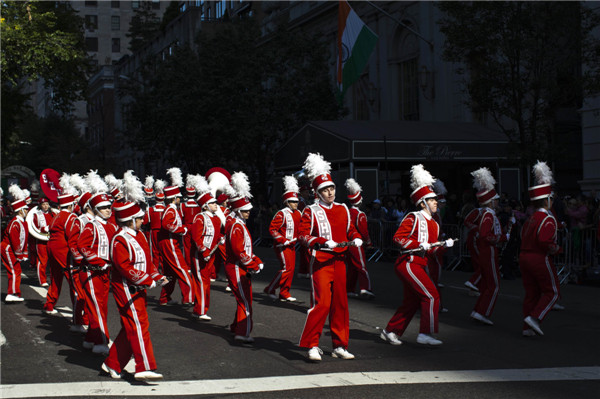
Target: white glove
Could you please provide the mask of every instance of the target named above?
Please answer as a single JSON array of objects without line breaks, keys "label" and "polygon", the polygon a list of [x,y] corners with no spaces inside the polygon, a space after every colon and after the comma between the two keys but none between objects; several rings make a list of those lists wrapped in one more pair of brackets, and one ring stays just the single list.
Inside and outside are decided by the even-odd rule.
[{"label": "white glove", "polygon": [[283,246],[287,246],[291,243],[289,242],[291,241],[287,240],[281,245]]},{"label": "white glove", "polygon": [[206,263],[207,262],[210,260],[210,256],[206,256],[208,257],[204,257],[203,259]]},{"label": "white glove", "polygon": [[103,271],[106,270],[111,266],[109,265],[111,264],[107,263],[101,267],[101,268],[99,269]]},{"label": "white glove", "polygon": [[152,281],[151,285],[149,287],[150,289],[156,287],[156,281]]},{"label": "white glove", "polygon": [[420,242],[420,246],[423,250],[428,251],[430,248],[431,250],[431,244],[427,242],[422,242],[421,244]]},{"label": "white glove", "polygon": [[509,241],[510,239],[510,235],[508,232],[506,235],[506,240]]},{"label": "white glove", "polygon": [[264,265],[265,264],[261,263],[259,265],[259,271],[262,271],[264,267]]},{"label": "white glove", "polygon": [[449,248],[454,246],[454,241],[453,239],[449,239],[445,241],[445,246]]},{"label": "white glove", "polygon": [[511,224],[515,224],[516,223],[516,219],[513,215],[509,220],[510,225]]},{"label": "white glove", "polygon": [[357,247],[361,247],[363,245],[363,241],[361,239],[357,238],[353,240],[354,245]]},{"label": "white glove", "polygon": [[328,247],[326,248],[332,249],[336,247],[337,247],[338,243],[332,240],[329,240],[324,244]]},{"label": "white glove", "polygon": [[183,235],[187,234],[187,230],[188,232],[187,227],[184,227],[184,232],[181,234]]},{"label": "white glove", "polygon": [[164,277],[159,280],[161,286],[164,286],[168,284],[169,282],[169,280],[165,277]]}]

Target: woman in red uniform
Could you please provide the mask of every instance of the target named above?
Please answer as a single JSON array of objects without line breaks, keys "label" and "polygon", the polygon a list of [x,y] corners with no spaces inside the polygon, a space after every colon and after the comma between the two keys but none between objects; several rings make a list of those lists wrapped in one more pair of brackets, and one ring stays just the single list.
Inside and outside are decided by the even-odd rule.
[{"label": "woman in red uniform", "polygon": [[192,224],[190,234],[192,241],[192,251],[191,255],[192,263],[192,273],[196,296],[193,312],[192,316],[201,320],[210,321],[211,317],[207,314],[210,303],[210,288],[211,278],[214,271],[215,251],[218,250],[218,246],[221,241],[222,233],[221,221],[216,214],[218,207],[217,201],[211,194],[208,184],[203,176],[199,176],[196,182],[197,186],[196,189],[200,194],[197,201],[202,212],[196,215]]},{"label": "woman in red uniform", "polygon": [[539,325],[560,297],[560,284],[552,258],[560,249],[557,243],[557,222],[551,211],[553,194],[551,185],[553,181],[552,172],[545,162],[538,162],[533,169],[536,185],[529,188],[530,199],[537,210],[526,221],[522,229],[519,262],[525,294],[523,305],[523,314],[524,318],[523,331],[523,336],[544,335]]},{"label": "woman in red uniform", "polygon": [[27,260],[28,256],[27,246],[28,230],[27,222],[25,220],[28,212],[28,208],[25,202],[25,194],[17,185],[13,184],[8,188],[13,198],[11,206],[15,215],[8,225],[1,243],[2,261],[7,270],[8,290],[5,298],[5,302],[21,302],[24,300],[21,296],[20,284],[21,282],[21,261]]},{"label": "woman in red uniform", "polygon": [[229,203],[234,217],[228,218],[225,230],[226,234],[226,256],[225,269],[232,292],[236,298],[237,306],[235,317],[230,327],[235,341],[243,343],[251,343],[255,340],[250,336],[253,326],[252,293],[251,274],[259,273],[264,266],[261,260],[253,253],[252,240],[250,233],[246,225],[246,221],[249,217],[252,206],[249,201],[251,197],[249,184],[246,175],[242,172],[236,172],[231,177],[233,188],[237,194]]},{"label": "woman in red uniform", "polygon": [[[350,247],[348,253],[348,263],[347,292],[349,297],[359,297],[367,299],[374,299],[375,296],[372,291],[371,282],[366,266],[366,253],[363,245],[360,247]],[[350,211],[351,219],[366,246],[371,246],[371,242],[368,230],[367,217],[365,213],[359,209],[363,200],[361,193],[362,189],[355,180],[351,178],[346,181],[345,185],[348,192],[348,199],[351,205]],[[359,286],[359,294],[356,294],[355,290],[357,282]]]},{"label": "woman in red uniform", "polygon": [[336,187],[330,175],[331,165],[319,154],[310,153],[304,163],[304,167],[318,196],[318,202],[305,208],[301,219],[298,236],[302,245],[311,249],[311,261],[309,265],[312,288],[311,307],[308,311],[306,320],[299,343],[300,347],[309,348],[308,355],[309,361],[320,362],[323,351],[318,347],[325,321],[329,318],[333,350],[331,356],[343,359],[354,359],[354,355],[347,350],[349,342],[349,318],[348,299],[346,291],[346,252],[350,244],[359,247],[363,244],[360,236],[351,220],[350,213],[346,205],[335,202]]},{"label": "woman in red uniform", "polygon": [[290,291],[294,273],[296,256],[296,252],[297,232],[301,216],[300,212],[297,210],[299,202],[298,197],[298,185],[294,176],[285,176],[283,179],[284,187],[283,200],[285,207],[277,212],[270,223],[269,230],[270,234],[273,239],[273,246],[276,256],[279,261],[280,269],[276,274],[269,284],[265,287],[264,292],[273,300],[277,300],[276,291],[279,287],[279,300],[292,302],[297,301],[295,297],[291,296]]},{"label": "woman in red uniform", "polygon": [[482,208],[481,210],[476,241],[476,246],[478,254],[477,258],[480,266],[481,278],[479,289],[480,293],[470,317],[484,324],[493,325],[493,322],[489,319],[494,309],[498,297],[500,276],[499,269],[499,252],[497,246],[501,243],[507,241],[507,235],[503,233],[496,212],[499,197],[494,188],[495,180],[488,168],[481,168],[471,173],[474,178],[474,187],[478,190],[476,196]]},{"label": "woman in red uniform", "polygon": [[[435,179],[420,165],[416,165],[411,168],[411,200],[420,210],[406,215],[394,236],[394,243],[400,246],[402,251],[395,264],[395,272],[402,282],[404,295],[403,302],[380,335],[382,339],[393,345],[398,345],[402,343],[399,338],[405,331],[417,310],[421,310],[420,328],[417,338],[417,343],[425,345],[441,345],[442,341],[430,336],[438,331],[438,317],[440,302],[438,290],[428,274],[427,269],[429,260],[440,247],[432,247],[433,243],[437,242],[439,235],[439,227],[433,218],[433,214],[437,211],[437,198],[431,187]],[[448,239],[443,245],[452,246],[454,241]]]},{"label": "woman in red uniform", "polygon": [[[36,238],[34,242],[36,247],[36,269],[39,283],[43,287],[48,287],[49,285],[47,281],[47,271],[48,255],[47,248],[48,240],[38,239]],[[55,214],[51,211],[49,201],[46,197],[41,197],[39,201],[39,206],[33,218],[33,221],[38,231],[46,234],[49,233],[49,229]]]}]

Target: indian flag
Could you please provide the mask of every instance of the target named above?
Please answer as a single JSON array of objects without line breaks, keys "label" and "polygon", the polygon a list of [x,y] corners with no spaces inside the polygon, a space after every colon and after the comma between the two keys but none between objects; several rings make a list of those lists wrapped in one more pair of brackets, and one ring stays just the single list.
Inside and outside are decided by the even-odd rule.
[{"label": "indian flag", "polygon": [[343,0],[339,2],[339,27],[337,40],[338,50],[337,81],[341,100],[349,87],[358,80],[361,74],[368,62],[370,56],[374,49],[378,39],[377,35],[366,26],[350,6],[347,1]]}]

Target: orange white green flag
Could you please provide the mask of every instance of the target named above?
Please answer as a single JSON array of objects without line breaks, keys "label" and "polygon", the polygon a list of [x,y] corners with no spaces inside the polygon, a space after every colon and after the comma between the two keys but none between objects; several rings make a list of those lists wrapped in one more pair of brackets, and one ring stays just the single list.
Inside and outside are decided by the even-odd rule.
[{"label": "orange white green flag", "polygon": [[337,80],[340,98],[340,102],[349,87],[358,80],[361,74],[368,62],[369,58],[377,43],[378,37],[358,16],[346,0],[339,1],[339,19],[337,43],[338,47]]}]

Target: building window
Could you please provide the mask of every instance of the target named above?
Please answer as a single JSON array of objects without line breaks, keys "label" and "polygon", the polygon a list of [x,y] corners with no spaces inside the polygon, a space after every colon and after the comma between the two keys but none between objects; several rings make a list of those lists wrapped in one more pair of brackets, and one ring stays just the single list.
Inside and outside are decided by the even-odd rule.
[{"label": "building window", "polygon": [[98,51],[98,38],[96,37],[86,37],[86,47],[87,51],[96,52]]},{"label": "building window", "polygon": [[111,30],[120,30],[120,16],[111,16]]},{"label": "building window", "polygon": [[85,25],[87,30],[92,31],[98,28],[98,19],[97,15],[85,15]]},{"label": "building window", "polygon": [[97,1],[85,1],[85,7],[97,7]]},{"label": "building window", "polygon": [[160,1],[158,0],[152,0],[152,9],[160,9]]},{"label": "building window", "polygon": [[215,18],[220,18],[223,14],[224,10],[223,9],[223,2],[221,1],[217,1],[216,3]]},{"label": "building window", "polygon": [[140,5],[140,1],[133,1],[131,2],[132,8],[133,9],[139,9]]},{"label": "building window", "polygon": [[418,76],[417,57],[398,64],[400,69],[399,73],[400,81],[399,93],[400,115],[402,120],[419,120],[419,93]]},{"label": "building window", "polygon": [[120,1],[111,1],[111,8],[120,8]]},{"label": "building window", "polygon": [[117,53],[120,52],[120,38],[112,38],[111,42],[112,44],[112,51],[113,53]]}]

